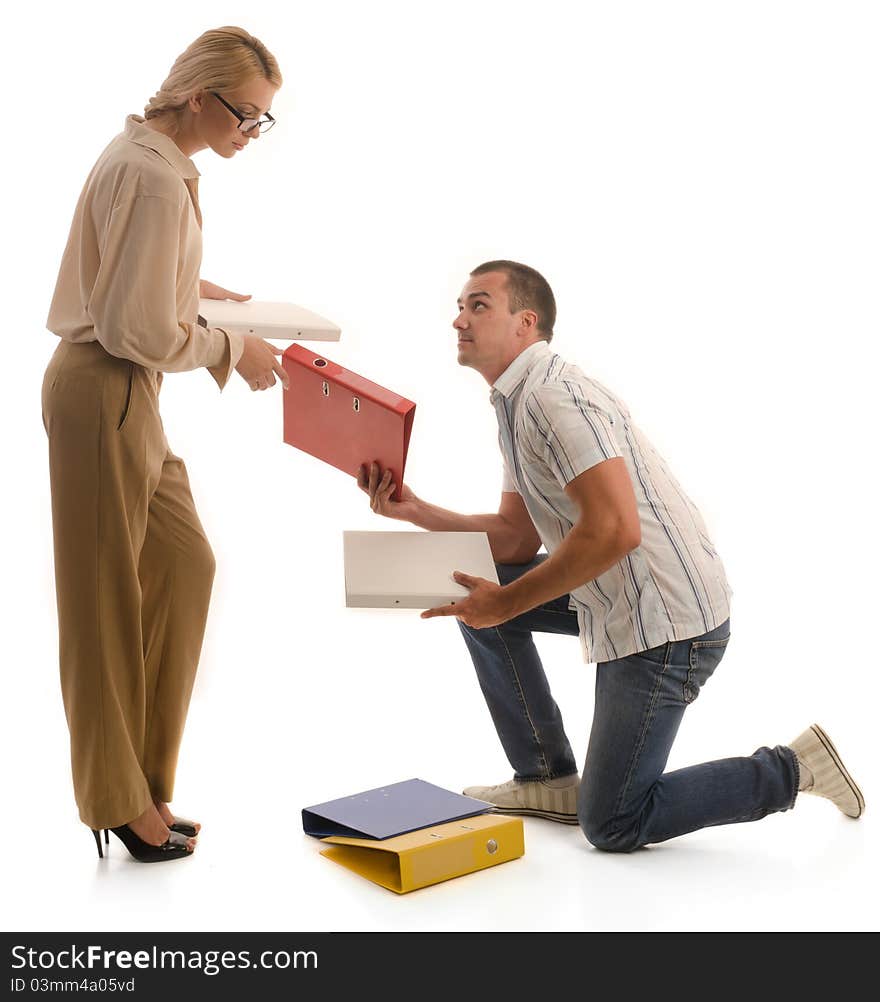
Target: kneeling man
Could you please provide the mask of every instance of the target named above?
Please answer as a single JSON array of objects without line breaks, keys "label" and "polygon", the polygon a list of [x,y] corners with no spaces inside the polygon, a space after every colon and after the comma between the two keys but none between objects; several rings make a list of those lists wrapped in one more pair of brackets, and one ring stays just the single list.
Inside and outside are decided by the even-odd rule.
[{"label": "kneeling man", "polygon": [[[800,790],[826,797],[851,818],[860,817],[865,800],[824,730],[815,724],[788,745],[760,748],[750,756],[712,761],[665,773],[664,769],[683,715],[720,663],[730,638],[729,589],[722,564],[699,512],[619,398],[551,350],[556,307],[551,287],[536,270],[513,261],[492,261],[475,268],[462,291],[455,320],[459,364],[475,369],[490,385],[504,467],[502,496],[498,514],[463,515],[426,503],[404,485],[398,502],[390,500],[396,486],[376,465],[361,471],[360,486],[369,493],[373,511],[434,531],[487,531],[501,585],[460,574],[456,578],[470,590],[467,600],[423,613],[423,617],[457,616],[498,734],[515,775],[501,785],[469,787],[464,793],[493,803],[499,812],[534,815],[581,826],[592,845],[607,851],[628,851],[709,826],[751,821],[792,808]],[[582,780],[532,636],[535,631],[579,635],[584,659],[597,664],[593,721]]]}]

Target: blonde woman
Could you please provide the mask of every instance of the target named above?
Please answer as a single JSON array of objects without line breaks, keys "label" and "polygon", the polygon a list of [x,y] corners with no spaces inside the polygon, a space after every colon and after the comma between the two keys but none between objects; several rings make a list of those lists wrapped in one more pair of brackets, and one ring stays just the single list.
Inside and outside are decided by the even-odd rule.
[{"label": "blonde woman", "polygon": [[199,824],[174,817],[170,810],[177,756],[206,624],[215,560],[194,507],[184,462],[169,450],[158,408],[162,373],[206,368],[222,390],[235,369],[254,391],[287,382],[274,347],[260,339],[205,327],[198,315],[198,297],[247,299],[200,280],[201,220],[193,153],[209,148],[225,159],[233,158],[275,123],[268,109],[282,81],[277,62],[260,41],[236,26],[204,33],[176,60],[166,81],[145,109],[145,117],[132,115],[96,161],[79,198],[46,325],[61,340],[44,375],[41,404],[49,445],[62,694],[70,733],[74,790],[81,819],[92,829],[102,857],[100,830],[114,831],[137,861],[152,862],[184,857],[193,851]]}]

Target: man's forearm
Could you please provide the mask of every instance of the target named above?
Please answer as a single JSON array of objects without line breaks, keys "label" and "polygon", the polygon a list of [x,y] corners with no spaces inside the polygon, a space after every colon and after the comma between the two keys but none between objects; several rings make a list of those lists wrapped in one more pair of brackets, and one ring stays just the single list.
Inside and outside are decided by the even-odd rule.
[{"label": "man's forearm", "polygon": [[534,555],[525,549],[520,535],[512,525],[498,514],[476,514],[470,515],[454,512],[418,499],[412,501],[407,520],[421,528],[431,531],[455,531],[486,532],[494,560],[498,563],[520,563],[531,559]]},{"label": "man's forearm", "polygon": [[638,545],[621,530],[597,532],[576,526],[548,559],[502,589],[509,607],[508,618],[512,618],[568,593],[601,575]]}]

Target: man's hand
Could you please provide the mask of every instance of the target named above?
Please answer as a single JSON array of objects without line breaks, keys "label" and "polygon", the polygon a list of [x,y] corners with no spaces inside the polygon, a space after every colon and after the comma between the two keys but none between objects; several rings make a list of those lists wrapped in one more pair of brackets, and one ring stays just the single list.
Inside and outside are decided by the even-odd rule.
[{"label": "man's hand", "polygon": [[373,462],[369,467],[361,466],[357,477],[358,486],[370,496],[370,507],[375,513],[394,519],[411,521],[415,507],[419,501],[415,494],[405,485],[401,486],[400,501],[392,501],[391,497],[396,487],[390,470],[382,472],[377,463]]},{"label": "man's hand", "polygon": [[243,335],[244,349],[240,359],[236,366],[236,370],[254,391],[267,389],[275,384],[277,374],[285,389],[289,389],[289,377],[276,357],[285,350],[275,346],[254,335]]},{"label": "man's hand", "polygon": [[449,605],[434,608],[421,612],[421,618],[426,619],[442,616],[454,616],[469,627],[480,629],[495,626],[508,621],[514,616],[504,588],[486,579],[472,576],[457,571],[452,575],[456,581],[469,589],[469,594],[467,598]]},{"label": "man's hand", "polygon": [[224,300],[228,299],[240,302],[245,302],[251,298],[250,294],[245,295],[232,292],[206,280],[200,280],[199,287],[200,298],[215,300]]}]

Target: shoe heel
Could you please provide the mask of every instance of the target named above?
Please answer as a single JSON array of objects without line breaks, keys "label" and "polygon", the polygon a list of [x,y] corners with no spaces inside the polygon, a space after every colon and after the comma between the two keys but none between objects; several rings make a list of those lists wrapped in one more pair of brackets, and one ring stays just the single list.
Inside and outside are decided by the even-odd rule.
[{"label": "shoe heel", "polygon": [[97,847],[99,858],[103,859],[103,853],[101,843],[100,834],[100,830],[92,830],[92,833],[95,839]]}]

